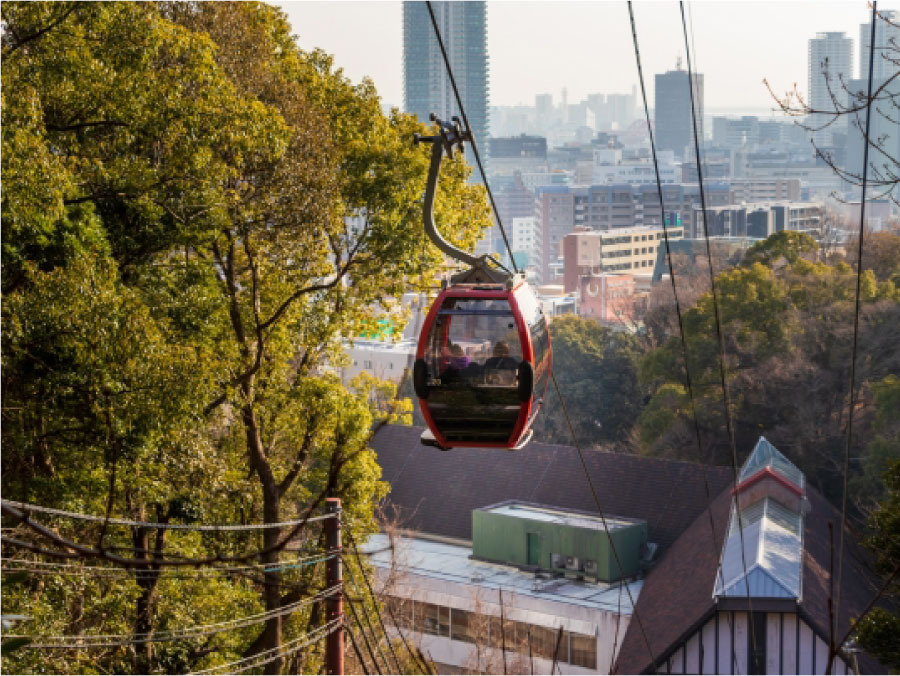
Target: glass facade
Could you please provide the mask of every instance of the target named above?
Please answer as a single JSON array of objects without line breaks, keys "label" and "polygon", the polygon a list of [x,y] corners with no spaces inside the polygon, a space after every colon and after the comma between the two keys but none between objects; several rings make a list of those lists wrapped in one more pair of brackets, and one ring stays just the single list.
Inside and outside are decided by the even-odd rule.
[{"label": "glass facade", "polygon": [[555,655],[557,661],[596,670],[597,659],[596,650],[597,642],[595,637],[576,633],[563,631],[560,637],[560,630],[506,619],[501,626],[500,618],[464,610],[389,596],[385,601],[389,610],[388,617],[398,623],[400,628],[444,637],[473,644],[477,642],[498,649],[505,644],[507,651],[553,660]]}]

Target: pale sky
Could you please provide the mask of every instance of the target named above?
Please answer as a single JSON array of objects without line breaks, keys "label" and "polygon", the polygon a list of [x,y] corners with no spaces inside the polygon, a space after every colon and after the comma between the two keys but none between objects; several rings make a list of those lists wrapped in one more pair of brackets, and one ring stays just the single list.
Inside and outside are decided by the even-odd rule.
[{"label": "pale sky", "polygon": [[[487,9],[491,105],[533,105],[535,94],[551,93],[558,104],[563,87],[568,91],[568,103],[577,103],[591,93],[627,92],[638,82],[626,2],[491,0]],[[705,104],[707,109],[742,108],[759,115],[774,105],[761,80],[767,77],[778,94],[790,89],[795,82],[806,92],[808,39],[821,31],[845,31],[854,41],[854,72],[857,68],[859,25],[869,19],[871,10],[864,1],[822,2],[707,1],[686,4],[693,25],[695,69],[705,75]],[[371,76],[384,102],[403,107],[402,36],[402,5],[398,0],[336,0],[277,2],[286,12],[302,49],[320,47],[334,56],[336,62],[354,82]],[[673,69],[684,48],[678,2],[637,1],[634,9],[642,60],[651,108],[653,104],[653,74]]]}]

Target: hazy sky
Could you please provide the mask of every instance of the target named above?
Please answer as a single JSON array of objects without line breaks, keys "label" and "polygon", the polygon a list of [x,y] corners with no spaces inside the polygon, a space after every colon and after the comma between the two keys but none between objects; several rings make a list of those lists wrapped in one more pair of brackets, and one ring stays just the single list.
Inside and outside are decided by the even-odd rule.
[{"label": "hazy sky", "polygon": [[[568,89],[568,102],[576,103],[592,92],[625,92],[638,82],[626,2],[565,1],[488,1],[488,43],[490,59],[490,105],[533,104],[536,93],[551,93],[557,103],[563,88]],[[859,24],[868,21],[871,11],[864,0],[836,2],[693,2],[686,5],[693,25],[696,70],[705,75],[705,105],[709,108],[745,108],[754,112],[772,107],[772,100],[761,81],[767,77],[778,94],[797,84],[806,92],[808,39],[820,31],[845,31],[854,41],[854,71],[857,67]],[[367,75],[372,78],[384,102],[403,106],[402,3],[388,0],[278,2],[284,8],[303,49],[319,47],[334,55],[336,62],[354,82]],[[644,71],[652,108],[653,74],[672,69],[684,50],[678,2],[636,2],[634,7]]]}]

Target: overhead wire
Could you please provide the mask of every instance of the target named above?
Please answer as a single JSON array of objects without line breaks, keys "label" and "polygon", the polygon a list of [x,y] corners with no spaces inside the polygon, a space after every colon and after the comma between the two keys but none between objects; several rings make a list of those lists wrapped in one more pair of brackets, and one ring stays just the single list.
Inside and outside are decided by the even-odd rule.
[{"label": "overhead wire", "polygon": [[[624,568],[613,540],[592,479],[588,470],[580,444],[577,438],[555,375],[551,369],[550,375],[574,445],[581,463],[582,468],[587,481],[607,537],[620,574],[624,576]],[[657,673],[657,663],[651,645],[637,609],[635,601],[627,582],[623,578],[623,583],[631,604],[633,616],[636,621],[652,663],[654,672]]]},{"label": "overhead wire", "polygon": [[[863,162],[860,207],[860,217],[858,241],[853,338],[852,342],[849,393],[849,407],[843,471],[842,501],[837,580],[838,586],[835,602],[834,625],[831,629],[833,636],[837,631],[842,594],[844,544],[846,527],[849,469],[856,395],[855,385],[857,362],[861,290],[862,259],[865,227],[865,211],[868,169],[868,154],[869,150],[874,57],[875,34],[877,15],[877,1],[872,1],[872,11],[868,76],[868,96],[866,106],[866,118],[863,154]],[[832,666],[835,651],[840,645],[831,647],[829,658],[829,673]]]},{"label": "overhead wire", "polygon": [[275,610],[217,623],[197,626],[181,630],[132,634],[92,634],[41,636],[34,636],[23,634],[5,634],[5,638],[28,638],[32,641],[25,647],[32,649],[79,649],[117,647],[129,646],[147,643],[165,642],[201,638],[261,623],[273,618],[290,614],[321,599],[329,597],[341,589],[341,585],[337,584],[314,595]]},{"label": "overhead wire", "polygon": [[[365,580],[366,586],[370,596],[371,603],[382,630],[382,635],[389,648],[397,668],[397,673],[403,674],[402,666],[398,658],[388,635],[378,604],[378,600],[373,591],[367,579]],[[383,660],[390,670],[390,664],[384,653],[377,633],[375,629],[372,625],[368,614],[364,614]],[[347,572],[351,582],[358,590],[360,588],[351,567],[343,556],[344,568]],[[365,578],[365,572],[361,561],[357,553],[357,560],[362,576]],[[363,603],[363,608],[365,611],[365,603]]]},{"label": "overhead wire", "polygon": [[479,154],[474,134],[468,120],[452,69],[448,55],[443,41],[431,1],[426,0],[426,6],[428,10],[436,39],[438,43],[459,110],[466,129],[470,134],[469,140],[472,146],[473,154],[477,164],[508,254],[515,273],[520,273],[507,236],[503,226],[499,210],[489,185],[486,173]]},{"label": "overhead wire", "polygon": [[263,651],[255,655],[225,664],[219,665],[203,670],[191,673],[195,675],[211,674],[225,670],[224,673],[240,673],[266,664],[294,653],[330,634],[342,624],[341,618],[337,618],[301,636],[284,643],[280,646]]},{"label": "overhead wire", "polygon": [[84,521],[95,522],[105,522],[111,525],[116,525],[166,530],[176,530],[210,532],[238,532],[290,527],[334,518],[334,514],[324,514],[318,516],[275,523],[210,525],[190,524],[177,524],[131,520],[86,514],[22,502],[3,499],[0,504],[16,508],[28,512],[34,512]]},{"label": "overhead wire", "polygon": [[[59,575],[82,575],[88,572],[93,576],[140,578],[142,571],[138,570],[131,572],[127,569],[115,566],[95,566],[0,557],[0,573],[25,572],[34,574]],[[209,577],[226,574],[241,574],[245,572],[266,572],[299,569],[332,559],[335,554],[313,556],[282,563],[219,567],[213,566],[191,570],[182,570],[148,571],[147,574],[157,575],[165,579]]]},{"label": "overhead wire", "polygon": [[[420,655],[413,650],[402,630],[401,624],[396,617],[390,604],[386,604],[386,608],[391,619],[391,621],[407,651],[417,666],[422,669],[424,673],[428,671],[427,664],[420,659]],[[350,529],[346,530],[347,535],[353,548],[354,555],[361,564],[359,550],[352,533]],[[369,584],[370,593],[374,596],[374,591]]]},{"label": "overhead wire", "polygon": [[[636,24],[631,0],[627,2],[629,13],[636,61],[643,104],[650,142],[660,208],[666,256],[678,325],[680,341],[685,373],[685,382],[690,404],[691,414],[698,450],[698,459],[703,469],[703,479],[713,548],[716,559],[719,554],[719,546],[711,508],[712,497],[708,479],[707,466],[704,460],[701,434],[689,364],[688,348],[684,327],[684,321],[675,280],[675,273],[666,218],[665,205],[654,135],[649,113],[648,101],[642,68]],[[717,569],[721,578],[721,570]]]},{"label": "overhead wire", "polygon": [[374,651],[357,612],[354,602],[350,597],[345,595],[345,598],[358,628],[363,638],[363,641],[375,667],[376,671],[380,674],[385,673],[379,664]]},{"label": "overhead wire", "polygon": [[350,639],[351,644],[353,648],[361,667],[365,675],[369,676],[371,672],[369,670],[355,637],[354,633],[349,625],[345,625],[345,630]]},{"label": "overhead wire", "polygon": [[[684,4],[683,0],[679,4],[685,45],[694,147],[698,176],[698,187],[700,196],[704,235],[709,268],[710,288],[713,303],[714,317],[719,349],[719,372],[726,427],[730,443],[733,480],[735,491],[732,497],[738,528],[748,611],[752,614],[752,601],[747,574],[746,551],[740,505],[736,491],[738,483],[738,463],[735,436],[731,416],[731,405],[726,376],[726,355],[724,337],[722,330],[711,251],[702,169],[694,88],[694,77]],[[758,645],[754,624],[750,622],[751,649],[755,652]]]}]

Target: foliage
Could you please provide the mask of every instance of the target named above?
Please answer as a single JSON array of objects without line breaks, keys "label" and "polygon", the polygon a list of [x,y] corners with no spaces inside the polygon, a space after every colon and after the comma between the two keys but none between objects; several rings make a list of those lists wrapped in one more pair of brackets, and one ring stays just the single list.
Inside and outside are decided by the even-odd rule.
[{"label": "foliage", "polygon": [[[610,443],[621,440],[630,431],[642,406],[642,395],[638,384],[637,367],[639,341],[633,334],[615,331],[590,320],[572,316],[563,316],[554,320],[551,326],[554,374],[565,399],[565,404],[577,438],[584,444]],[[546,393],[544,408],[535,425],[535,436],[541,440],[556,443],[571,444],[571,435],[556,393],[551,382]]]},{"label": "foliage", "polygon": [[[408,404],[394,403],[395,388],[368,377],[345,387],[322,368],[346,339],[372,323],[409,287],[431,285],[441,256],[425,243],[417,201],[425,181],[429,152],[410,143],[414,132],[427,131],[413,118],[395,111],[385,116],[372,83],[351,84],[323,52],[300,50],[281,11],[258,3],[9,3],[3,3],[3,426],[3,495],[81,512],[123,514],[142,521],[271,522],[294,518],[327,496],[341,497],[348,525],[360,539],[375,528],[373,506],[387,491],[368,441],[374,423],[408,416]],[[80,564],[65,572],[33,577],[23,589],[4,587],[4,606],[34,615],[33,634],[144,633],[214,622],[279,608],[323,588],[323,565],[212,579],[178,577],[148,563],[116,576],[77,576]],[[4,656],[4,669],[16,671],[186,671],[212,667],[269,649],[320,624],[321,603],[288,616],[202,640],[48,654],[23,648]],[[280,528],[253,535],[211,536],[142,527],[102,527],[46,517],[66,538],[144,557],[242,556],[264,549],[256,562],[277,564]],[[467,183],[468,169],[461,159],[444,164],[436,215],[458,244],[471,248],[490,219],[482,188]],[[319,671],[322,655],[315,650],[291,660],[291,669]],[[309,528],[295,542],[301,549],[322,550],[318,528]]]},{"label": "foliage", "polygon": [[804,255],[815,255],[818,250],[818,244],[810,234],[785,230],[776,233],[763,240],[754,243],[745,254],[744,265],[751,265],[758,262],[770,266],[782,257],[789,263],[796,263]]},{"label": "foliage", "polygon": [[[868,615],[860,620],[856,627],[857,639],[861,646],[894,672],[900,671],[900,616],[896,611],[896,602],[900,596],[900,582],[897,578],[900,567],[900,455],[895,455],[884,476],[886,495],[880,506],[870,515],[869,522],[872,533],[866,543],[875,555],[876,567],[885,576],[895,576],[892,585],[888,587],[886,596],[894,602],[893,610],[878,606]],[[898,410],[895,405],[892,411]]]},{"label": "foliage", "polygon": [[[749,250],[745,265],[720,273],[715,280],[726,355],[726,370],[739,457],[752,447],[760,433],[789,453],[817,488],[836,499],[841,488],[842,461],[846,439],[847,399],[856,275],[849,266],[812,263],[802,257],[798,240],[773,237]],[[640,415],[639,426],[646,453],[680,458],[694,442],[693,422],[684,392],[684,361],[679,337],[671,336],[642,358],[640,368],[642,382],[651,389],[651,399]],[[875,420],[873,397],[880,383],[900,373],[900,360],[892,336],[900,322],[900,294],[890,279],[881,281],[868,269],[861,277],[862,315],[858,351],[861,356],[855,382],[862,387],[861,408],[855,415],[860,430],[868,430]],[[708,292],[683,314],[688,355],[705,455],[718,464],[731,464],[731,446],[726,432],[719,366],[719,350],[712,297]],[[867,434],[856,435],[852,455],[872,464],[874,474],[881,441],[866,445]],[[857,480],[853,482],[858,497],[866,494]],[[894,431],[882,440],[890,444]]]}]

